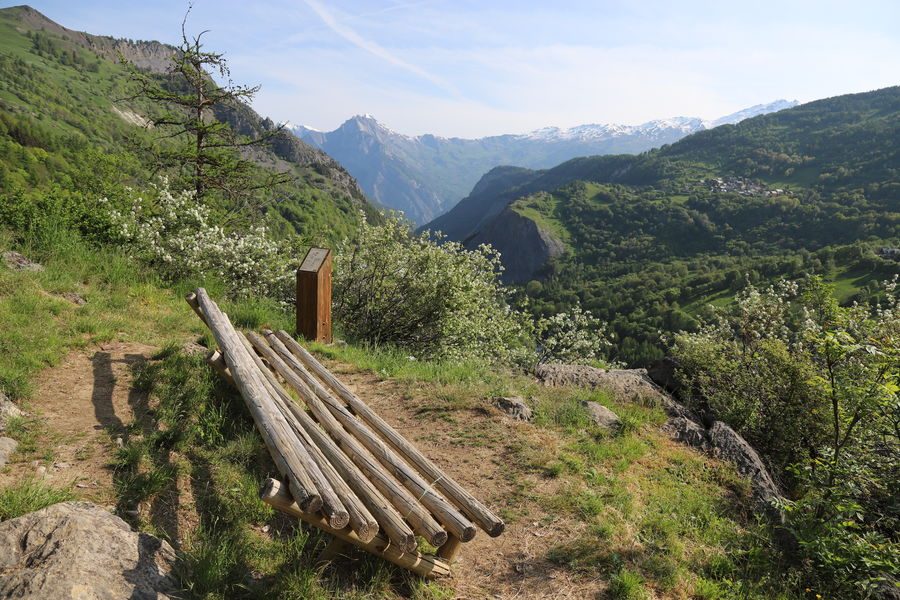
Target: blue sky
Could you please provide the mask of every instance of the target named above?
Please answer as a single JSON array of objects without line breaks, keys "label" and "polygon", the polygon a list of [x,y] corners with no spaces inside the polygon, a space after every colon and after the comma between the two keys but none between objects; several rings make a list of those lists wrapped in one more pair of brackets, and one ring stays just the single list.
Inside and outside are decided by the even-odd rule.
[{"label": "blue sky", "polygon": [[[900,1],[806,2],[757,0],[753,2],[589,1],[483,1],[453,0],[387,1],[263,0],[252,2],[196,0],[188,30],[208,29],[207,48],[227,53],[235,82],[263,85],[253,106],[266,115],[329,131],[354,114],[369,113],[401,133],[471,137],[585,123],[635,123],[676,115],[714,118],[754,104],[783,98],[803,101],[900,84]],[[32,6],[69,28],[114,36],[177,42],[185,1],[33,0]]]}]

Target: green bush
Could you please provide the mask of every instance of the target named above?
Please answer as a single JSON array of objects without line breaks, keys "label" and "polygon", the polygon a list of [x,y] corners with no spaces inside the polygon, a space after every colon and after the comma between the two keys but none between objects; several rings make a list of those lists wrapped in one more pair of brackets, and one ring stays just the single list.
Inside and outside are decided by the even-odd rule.
[{"label": "green bush", "polygon": [[677,335],[672,351],[681,365],[679,375],[698,408],[708,409],[740,431],[762,454],[783,482],[789,498],[784,508],[807,561],[811,584],[843,597],[867,597],[880,585],[895,585],[893,578],[900,570],[900,505],[897,501],[896,483],[900,478],[900,323],[896,279],[885,284],[881,305],[840,307],[829,287],[813,277],[801,287],[786,282],[762,291],[752,287],[740,295],[732,311],[721,310],[697,332]]},{"label": "green bush", "polygon": [[512,361],[526,357],[531,326],[526,316],[510,307],[507,291],[499,281],[501,268],[498,254],[485,245],[471,252],[458,243],[435,239],[428,233],[413,235],[405,221],[389,216],[382,225],[362,223],[354,240],[345,242],[336,255],[334,277],[334,313],[345,334],[355,340],[378,346],[395,346],[422,358],[483,358],[502,361]]}]

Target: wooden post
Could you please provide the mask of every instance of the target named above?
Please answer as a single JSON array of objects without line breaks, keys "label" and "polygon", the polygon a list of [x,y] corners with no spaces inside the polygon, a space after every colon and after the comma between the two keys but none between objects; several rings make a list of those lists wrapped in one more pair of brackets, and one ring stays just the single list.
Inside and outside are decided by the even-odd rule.
[{"label": "wooden post", "polygon": [[312,247],[309,251],[297,271],[296,290],[296,322],[297,332],[308,340],[328,343],[332,343],[331,303],[332,297],[332,259],[330,250]]}]

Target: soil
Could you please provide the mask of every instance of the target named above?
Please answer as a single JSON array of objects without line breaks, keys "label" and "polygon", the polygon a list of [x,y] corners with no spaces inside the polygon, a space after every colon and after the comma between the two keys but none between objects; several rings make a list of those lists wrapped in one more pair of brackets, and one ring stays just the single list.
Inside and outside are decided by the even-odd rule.
[{"label": "soil", "polygon": [[547,558],[549,549],[573,539],[585,526],[579,521],[550,514],[536,502],[535,497],[553,495],[560,481],[531,473],[521,465],[520,449],[523,444],[536,448],[555,443],[544,431],[530,424],[512,419],[493,406],[490,398],[473,399],[471,406],[449,412],[442,410],[442,403],[429,396],[427,388],[409,393],[404,386],[350,366],[333,364],[327,365],[348,387],[428,457],[488,506],[503,515],[507,526],[501,537],[492,538],[480,530],[474,539],[463,546],[453,569],[452,585],[458,598],[595,598],[607,585],[598,577],[581,576],[550,562]]},{"label": "soil", "polygon": [[[558,481],[530,472],[521,463],[521,446],[544,447],[554,443],[543,430],[505,416],[486,398],[468,399],[464,405],[448,411],[443,401],[436,401],[426,385],[416,389],[343,364],[328,365],[358,395],[425,454],[490,507],[499,510],[507,523],[506,531],[495,539],[480,531],[475,539],[463,546],[450,583],[457,598],[594,598],[606,587],[601,578],[575,574],[546,560],[549,549],[574,537],[585,525],[572,519],[549,514],[534,498],[553,494]],[[94,349],[75,352],[41,375],[29,411],[42,421],[36,455],[13,465],[0,475],[0,485],[35,472],[56,485],[72,485],[77,497],[112,508],[116,501],[111,464],[118,448],[117,439],[127,437],[129,425],[141,422],[149,409],[147,395],[131,386],[133,366],[150,358],[155,349],[146,345],[115,342]],[[153,505],[134,507],[160,530],[169,532],[172,544],[176,547],[196,524],[189,476],[180,475],[177,484]],[[331,568],[351,568],[360,555],[352,552],[336,561]],[[52,456],[44,456],[43,449],[52,450]]]},{"label": "soil", "polygon": [[71,486],[79,498],[108,506],[116,503],[111,464],[117,449],[116,439],[126,435],[126,427],[147,410],[147,396],[132,387],[132,369],[137,363],[147,360],[155,349],[147,345],[117,342],[102,345],[96,348],[71,353],[57,365],[46,369],[39,378],[34,395],[27,408],[30,415],[39,419],[37,448],[32,459],[10,465],[9,471],[0,475],[0,484],[31,475],[42,477],[55,486]]}]

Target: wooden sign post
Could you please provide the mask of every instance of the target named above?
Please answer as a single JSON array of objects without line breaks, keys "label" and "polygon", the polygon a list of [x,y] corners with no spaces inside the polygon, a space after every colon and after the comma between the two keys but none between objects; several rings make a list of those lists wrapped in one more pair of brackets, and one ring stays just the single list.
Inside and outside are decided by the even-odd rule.
[{"label": "wooden sign post", "polygon": [[331,304],[332,298],[332,259],[330,250],[312,247],[308,252],[297,272],[296,291],[296,320],[297,332],[308,340],[328,343],[332,342]]}]

